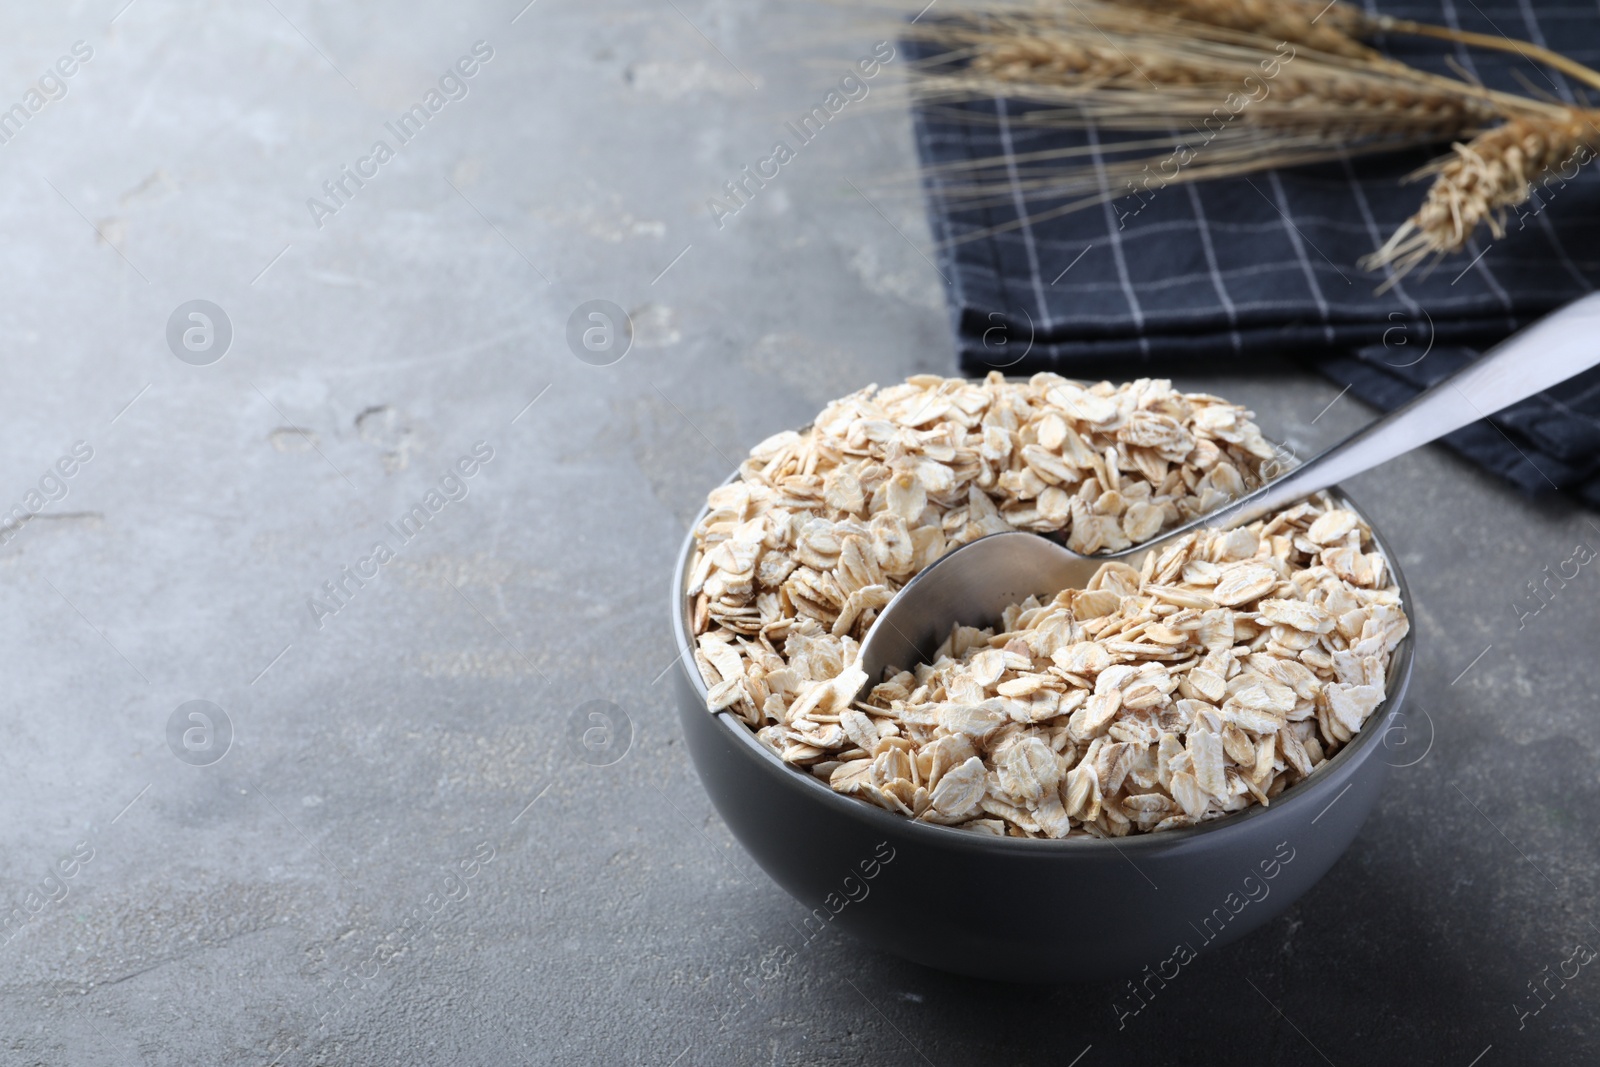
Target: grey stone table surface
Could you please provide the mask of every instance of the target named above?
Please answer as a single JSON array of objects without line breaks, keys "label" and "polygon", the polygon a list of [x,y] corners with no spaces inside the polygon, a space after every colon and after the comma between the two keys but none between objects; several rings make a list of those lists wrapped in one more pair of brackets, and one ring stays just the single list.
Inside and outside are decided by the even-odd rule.
[{"label": "grey stone table surface", "polygon": [[[0,595],[6,743],[0,747],[0,1064],[1059,1064],[1219,1062],[1508,1064],[1594,1062],[1600,975],[1578,962],[1597,943],[1596,579],[1589,565],[1533,612],[1515,606],[1582,542],[1600,545],[1591,516],[1559,501],[1531,502],[1435,448],[1405,458],[1351,487],[1398,547],[1415,595],[1416,711],[1383,802],[1346,858],[1280,921],[1192,967],[1132,1017],[1114,1012],[1117,985],[1022,989],[955,979],[880,955],[830,931],[789,961],[784,938],[803,909],[755,869],[709,806],[686,756],[661,676],[674,660],[664,611],[668,568],[699,501],[745,448],[861,385],[954,366],[920,202],[885,185],[912,165],[905,117],[882,81],[739,203],[725,192],[882,35],[837,7],[724,0],[516,0],[338,5],[307,0],[73,0],[6,8],[0,43],[0,270],[7,373],[0,438]],[[1327,444],[1371,416],[1326,380],[1292,373],[1180,382],[1241,399],[1297,450]],[[574,355],[568,321],[587,300],[609,300],[632,314],[633,346],[620,361]],[[1064,901],[973,901],[1007,923]]]}]

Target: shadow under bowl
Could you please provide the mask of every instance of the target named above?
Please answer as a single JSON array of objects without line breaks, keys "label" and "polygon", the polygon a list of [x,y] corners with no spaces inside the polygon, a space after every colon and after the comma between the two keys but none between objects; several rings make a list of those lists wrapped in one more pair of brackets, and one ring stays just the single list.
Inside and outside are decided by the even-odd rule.
[{"label": "shadow under bowl", "polygon": [[[1382,739],[1401,712],[1412,671],[1413,633],[1403,639],[1390,660],[1385,700],[1346,746],[1266,807],[1257,806],[1195,827],[1109,839],[1077,837],[1061,840],[1002,838],[910,820],[841,794],[767,750],[740,719],[706,708],[707,689],[694,660],[685,584],[695,540],[690,532],[673,573],[671,616],[680,659],[674,678],[680,719],[693,762],[714,805],[737,839],[772,879],[810,911],[801,924],[807,941],[834,925],[882,950],[932,968],[985,979],[1018,982],[1090,981],[1151,970],[1168,977],[1198,953],[1236,940],[1279,915],[1315,884],[1349,846],[1376,802],[1389,772]],[[1375,529],[1372,536],[1409,608],[1409,592],[1390,548]],[[1362,515],[1345,493],[1332,489],[1334,500]]]}]

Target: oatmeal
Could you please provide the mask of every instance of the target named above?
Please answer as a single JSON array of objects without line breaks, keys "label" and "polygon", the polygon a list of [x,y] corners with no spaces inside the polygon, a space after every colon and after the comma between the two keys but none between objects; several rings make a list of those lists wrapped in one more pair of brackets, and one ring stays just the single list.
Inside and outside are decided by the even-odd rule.
[{"label": "oatmeal", "polygon": [[853,702],[867,678],[854,664],[864,632],[901,586],[948,550],[990,533],[1021,529],[1057,535],[1078,552],[1114,551],[1143,542],[1254,487],[1272,450],[1244,409],[1210,395],[1178,393],[1164,380],[1087,386],[1048,374],[1011,382],[996,374],[981,382],[923,376],[885,390],[870,388],[832,403],[805,431],[781,433],[755,447],[735,480],[710,494],[686,591],[709,707],[738,715],[777,756],[845,793],[912,818],[996,834],[1039,837],[1110,836],[1189,825],[1269,801],[1347,743],[1383,698],[1385,670],[1408,625],[1386,566],[1359,517],[1318,497],[1236,530],[1191,534],[1135,568],[1109,561],[1086,588],[1011,607],[996,630],[957,627],[930,663],[882,680]]}]

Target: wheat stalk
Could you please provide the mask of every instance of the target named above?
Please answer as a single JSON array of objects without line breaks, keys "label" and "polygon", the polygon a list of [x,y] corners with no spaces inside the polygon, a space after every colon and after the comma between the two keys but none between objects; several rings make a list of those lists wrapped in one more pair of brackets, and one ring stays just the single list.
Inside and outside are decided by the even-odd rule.
[{"label": "wheat stalk", "polygon": [[1416,77],[1368,70],[1304,58],[1272,59],[1273,73],[1265,73],[1256,54],[1239,55],[1239,49],[1139,50],[1130,43],[1083,41],[1059,34],[970,41],[986,45],[965,67],[965,80],[927,81],[924,88],[966,88],[975,98],[1022,84],[1034,102],[1070,102],[1079,114],[1111,120],[1124,128],[1169,126],[1175,120],[1212,114],[1232,91],[1262,97],[1236,113],[1242,123],[1299,132],[1316,131],[1331,140],[1349,140],[1396,131],[1447,137],[1499,118],[1507,107],[1475,87],[1415,72]]},{"label": "wheat stalk", "polygon": [[[1003,96],[1027,103],[1011,124],[1095,128],[1125,135],[1095,146],[1092,161],[1061,164],[1082,148],[981,160],[932,169],[944,194],[973,206],[1004,203],[1019,189],[1032,200],[1067,201],[1023,220],[962,238],[967,241],[1126,195],[1133,182],[1182,156],[1182,166],[1158,179],[1163,185],[1452,141],[1454,153],[1419,172],[1436,178],[1423,208],[1361,266],[1392,271],[1391,282],[1430,257],[1460,250],[1481,223],[1499,236],[1505,211],[1528,200],[1533,182],[1581,148],[1600,145],[1599,113],[1424,72],[1382,56],[1361,42],[1380,32],[1419,34],[1519,52],[1600,87],[1600,74],[1544,48],[1365,13],[1345,3],[1303,0],[975,0],[953,15],[909,26],[905,34],[936,46],[939,53],[913,66],[911,86],[924,106],[967,117],[960,104]],[[1129,156],[1155,146],[1165,152]],[[1168,134],[1127,139],[1128,133]]]},{"label": "wheat stalk", "polygon": [[985,20],[980,24],[938,24],[911,32],[942,46],[946,52],[918,66],[915,87],[924,104],[986,99],[996,96],[1025,97],[1032,109],[1025,120],[1036,125],[1095,123],[1114,130],[1160,129],[1201,123],[1230,104],[1226,125],[1260,126],[1279,136],[1321,135],[1330,144],[1392,134],[1404,134],[1409,144],[1449,138],[1491,123],[1508,113],[1561,114],[1561,108],[1405,68],[1377,67],[1339,57],[1302,55],[1152,34],[1140,36],[1108,29],[1091,38],[1052,27],[1030,28],[1013,20]]}]

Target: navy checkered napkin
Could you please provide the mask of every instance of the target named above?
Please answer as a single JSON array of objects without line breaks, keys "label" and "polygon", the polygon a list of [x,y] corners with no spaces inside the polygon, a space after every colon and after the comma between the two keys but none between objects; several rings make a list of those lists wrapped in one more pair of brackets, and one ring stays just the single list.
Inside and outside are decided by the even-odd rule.
[{"label": "navy checkered napkin", "polygon": [[[1430,149],[1167,187],[963,242],[963,236],[999,228],[1054,205],[1025,202],[1014,183],[1010,202],[971,207],[945,195],[937,171],[924,179],[941,270],[951,283],[951,308],[963,372],[1048,370],[1084,377],[1223,372],[1306,359],[1365,401],[1388,410],[1471,359],[1474,352],[1600,284],[1600,164],[1592,164],[1509,218],[1507,236],[1496,240],[1483,231],[1464,252],[1375,294],[1383,278],[1355,266],[1418,208],[1427,183],[1398,180],[1445,149]],[[1531,490],[1562,488],[1600,505],[1600,373],[1594,372],[1445,439],[1457,452]],[[1415,0],[1382,7],[1386,14],[1532,41],[1600,67],[1600,10],[1596,6],[1516,0]],[[1115,140],[1112,132],[1031,128],[1016,121],[1018,103],[999,100],[963,105],[977,121],[956,121],[948,108],[913,112],[919,154],[925,167]],[[1570,101],[1578,87],[1561,75],[1506,53],[1459,49],[1448,43],[1396,37],[1378,45],[1413,66],[1450,74],[1450,59],[1490,87],[1525,92],[1525,81]]]}]

